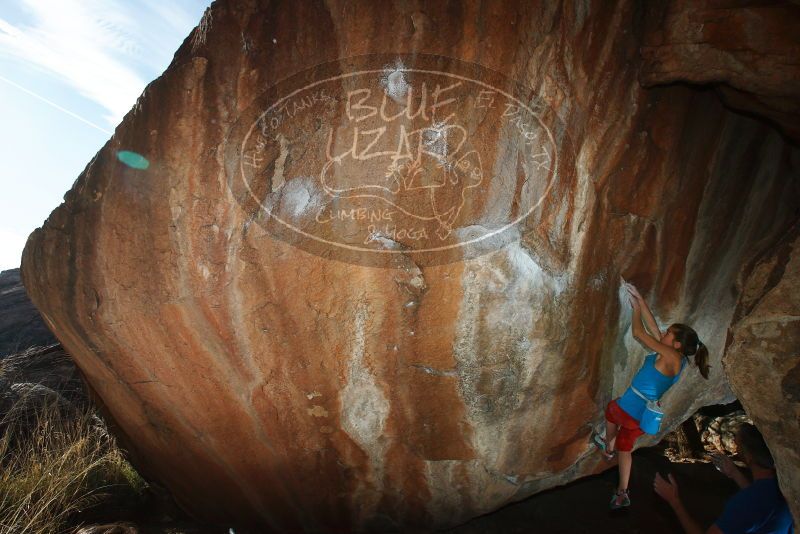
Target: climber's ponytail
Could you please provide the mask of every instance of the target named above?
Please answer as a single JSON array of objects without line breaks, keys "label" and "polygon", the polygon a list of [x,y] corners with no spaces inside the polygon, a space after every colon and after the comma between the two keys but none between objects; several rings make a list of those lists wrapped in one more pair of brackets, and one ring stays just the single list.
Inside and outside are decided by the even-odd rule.
[{"label": "climber's ponytail", "polygon": [[708,379],[710,367],[708,363],[709,354],[707,349],[705,345],[700,341],[698,344],[697,350],[694,355],[695,364],[696,364],[703,378]]},{"label": "climber's ponytail", "polygon": [[706,346],[700,341],[696,332],[689,326],[682,324],[674,324],[670,327],[675,336],[675,340],[681,344],[681,351],[685,357],[693,356],[696,364],[703,378],[708,379],[710,367],[708,363],[709,355]]}]

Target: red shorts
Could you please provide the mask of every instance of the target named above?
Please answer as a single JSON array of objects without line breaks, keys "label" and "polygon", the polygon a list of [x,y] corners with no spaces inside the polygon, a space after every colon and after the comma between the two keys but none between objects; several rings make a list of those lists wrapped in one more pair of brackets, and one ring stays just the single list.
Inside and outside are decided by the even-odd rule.
[{"label": "red shorts", "polygon": [[637,438],[645,433],[642,430],[639,426],[639,422],[619,407],[615,398],[607,405],[605,413],[605,418],[610,422],[618,425],[618,432],[615,444],[615,450],[625,452],[630,452]]}]

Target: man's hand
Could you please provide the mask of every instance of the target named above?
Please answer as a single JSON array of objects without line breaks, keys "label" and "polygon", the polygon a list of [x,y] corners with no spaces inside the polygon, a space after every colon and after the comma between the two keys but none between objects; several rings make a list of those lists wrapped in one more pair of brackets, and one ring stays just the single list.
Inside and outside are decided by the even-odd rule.
[{"label": "man's hand", "polygon": [[712,461],[719,471],[734,481],[740,488],[744,488],[750,485],[750,481],[726,454],[711,454]]},{"label": "man's hand", "polygon": [[733,462],[727,455],[721,454],[712,454],[712,460],[714,464],[718,469],[722,473],[730,478],[734,478],[740,472]]},{"label": "man's hand", "polygon": [[668,476],[668,481],[663,478],[659,473],[657,473],[654,482],[654,491],[674,508],[680,501],[677,483],[671,473]]}]

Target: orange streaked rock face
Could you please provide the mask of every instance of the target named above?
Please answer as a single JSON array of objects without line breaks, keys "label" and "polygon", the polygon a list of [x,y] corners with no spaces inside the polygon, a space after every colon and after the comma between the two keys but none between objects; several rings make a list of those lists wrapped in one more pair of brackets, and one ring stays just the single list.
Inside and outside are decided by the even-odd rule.
[{"label": "orange streaked rock face", "polygon": [[[633,5],[532,3],[432,4],[422,9],[402,3],[216,2],[162,77],[154,81],[45,224],[30,237],[23,258],[23,278],[33,301],[80,367],[145,475],[160,480],[191,513],[208,521],[282,531],[386,531],[451,525],[606,467],[589,442],[607,401],[623,392],[645,355],[629,338],[629,309],[619,294],[620,275],[641,287],[662,324],[679,321],[694,325],[713,356],[710,382],[692,369],[668,395],[667,420],[674,425],[699,407],[731,397],[720,363],[738,295],[738,272],[777,242],[796,217],[798,152],[774,128],[726,110],[714,94],[679,85],[643,90],[638,81],[645,12]],[[147,168],[125,165],[120,150],[146,157]]]}]

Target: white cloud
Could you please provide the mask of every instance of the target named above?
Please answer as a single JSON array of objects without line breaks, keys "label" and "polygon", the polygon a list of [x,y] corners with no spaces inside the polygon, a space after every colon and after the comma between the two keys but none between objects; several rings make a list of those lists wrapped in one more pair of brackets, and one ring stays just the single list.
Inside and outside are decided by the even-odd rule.
[{"label": "white cloud", "polygon": [[[5,33],[10,37],[14,38],[18,38],[23,34],[17,28],[12,25],[1,19],[0,20],[0,34]],[[0,35],[0,38],[2,38],[2,35]]]},{"label": "white cloud", "polygon": [[133,105],[147,83],[135,68],[152,77],[160,74],[177,45],[189,32],[196,22],[191,15],[178,8],[170,8],[171,19],[166,19],[164,10],[151,0],[141,3],[118,0],[21,0],[22,7],[30,17],[31,23],[14,25],[0,18],[0,55],[16,59],[55,75],[75,88],[79,93],[97,103],[107,110],[106,119],[114,127]]}]

